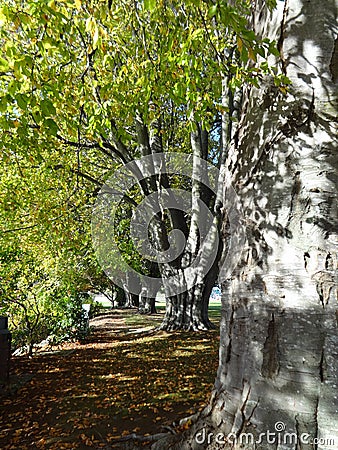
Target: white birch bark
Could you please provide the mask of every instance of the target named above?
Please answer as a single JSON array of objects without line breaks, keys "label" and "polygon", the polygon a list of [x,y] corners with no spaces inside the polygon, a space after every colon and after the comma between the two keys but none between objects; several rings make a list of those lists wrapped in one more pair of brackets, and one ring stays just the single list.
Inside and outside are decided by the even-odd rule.
[{"label": "white birch bark", "polygon": [[[242,259],[231,279],[223,287],[223,302],[219,370],[209,406],[202,413],[199,420],[183,438],[172,437],[170,449],[276,449],[280,450],[331,449],[338,447],[338,369],[337,243],[337,159],[335,118],[336,114],[337,41],[334,0],[317,1],[287,0],[279,3],[272,17],[257,6],[256,24],[278,40],[282,56],[282,69],[293,83],[287,98],[269,81],[260,89],[247,92],[239,134],[239,144],[229,156],[228,165],[233,175],[233,183],[241,200],[246,221],[247,243]],[[168,448],[162,441],[152,448]]]}]

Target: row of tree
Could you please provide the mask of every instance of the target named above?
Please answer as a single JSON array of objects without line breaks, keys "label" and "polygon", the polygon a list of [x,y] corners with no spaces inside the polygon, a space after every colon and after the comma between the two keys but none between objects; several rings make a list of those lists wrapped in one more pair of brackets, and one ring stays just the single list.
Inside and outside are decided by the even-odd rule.
[{"label": "row of tree", "polygon": [[[138,3],[123,1],[110,5],[105,2],[46,2],[25,2],[24,6],[5,1],[1,11],[2,29],[1,87],[2,101],[1,127],[3,131],[4,155],[5,231],[22,231],[29,243],[51,238],[54,253],[62,253],[69,266],[86,272],[89,258],[89,271],[97,272],[89,245],[89,216],[94,197],[112,192],[105,182],[109,173],[139,158],[175,152],[191,155],[191,172],[166,167],[165,157],[160,161],[165,167],[150,174],[144,167],[130,170],[136,179],[123,194],[114,214],[114,238],[129,268],[122,267],[120,287],[131,292],[129,267],[160,282],[166,290],[167,308],[163,329],[208,329],[211,325],[207,315],[209,297],[228,249],[224,241],[227,212],[223,204],[224,165],[241,107],[241,89],[244,84],[255,85],[268,73],[283,93],[288,79],[267,63],[268,56],[277,52],[275,43],[256,34],[247,20],[251,6],[245,2],[200,4],[195,1],[156,4],[152,2]],[[154,214],[148,225],[151,245],[159,256],[156,261],[148,263],[131,242],[128,229],[132,219],[131,208],[140,205],[143,199],[154,198],[153,193],[161,193],[155,200]],[[170,233],[178,229],[184,241],[181,253],[170,259],[160,259],[171,247]],[[108,253],[110,272],[121,272],[121,257]],[[188,203],[182,206],[173,189],[182,188],[188,195]],[[211,164],[219,168],[215,176],[205,172]],[[170,193],[172,200],[167,208],[163,192]],[[212,213],[211,220],[205,218],[205,207]],[[101,251],[107,253],[107,242]],[[156,296],[155,290],[145,295]],[[171,289],[179,284],[183,289]],[[103,228],[105,236],[111,231]]]},{"label": "row of tree", "polygon": [[[21,228],[34,244],[51,239],[50,252],[67,256],[60,261],[76,259],[79,270],[95,265],[92,250],[88,250],[90,220],[88,216],[95,199],[110,195],[114,200],[98,212],[104,212],[103,231],[113,222],[119,252],[127,248],[128,266],[153,279],[157,269],[166,292],[167,306],[164,329],[209,329],[207,310],[210,291],[225,263],[237,263],[234,273],[223,277],[223,303],[219,370],[210,403],[185,437],[171,436],[171,449],[215,448],[215,441],[196,441],[196,433],[202,430],[240,437],[244,432],[256,437],[282,423],[295,440],[291,448],[310,449],[303,437],[337,439],[337,316],[335,299],[337,282],[337,191],[336,154],[333,147],[337,68],[334,0],[325,0],[321,8],[306,0],[282,1],[162,1],[77,2],[51,1],[4,2],[1,11],[0,93],[2,100],[0,119],[4,145],[3,162],[9,177],[4,177],[6,231]],[[157,256],[154,263],[145,263],[137,244],[130,245],[128,226],[133,223],[133,207],[137,209],[146,198],[156,212],[148,222],[147,237]],[[185,171],[163,168],[166,152],[186,154],[191,159],[192,175],[188,180]],[[106,181],[110,172],[125,173],[127,190],[114,192],[115,184]],[[233,185],[243,210],[236,229],[232,226]],[[110,267],[103,267],[114,278],[119,263],[116,254],[110,254]],[[188,207],[179,203],[177,188],[189,194]],[[170,259],[160,258],[177,247],[183,250]],[[204,204],[212,215],[205,225],[202,220]],[[175,281],[190,288],[174,292]],[[217,168],[217,181],[209,172],[209,164]],[[215,257],[210,265],[202,266],[212,253]],[[161,441],[156,448],[167,448],[168,442]],[[165,191],[170,198],[169,207],[164,203]],[[203,270],[187,271],[189,265]],[[222,447],[233,447],[229,439]],[[128,185],[131,174],[137,181]],[[266,441],[261,448],[272,448]]]}]

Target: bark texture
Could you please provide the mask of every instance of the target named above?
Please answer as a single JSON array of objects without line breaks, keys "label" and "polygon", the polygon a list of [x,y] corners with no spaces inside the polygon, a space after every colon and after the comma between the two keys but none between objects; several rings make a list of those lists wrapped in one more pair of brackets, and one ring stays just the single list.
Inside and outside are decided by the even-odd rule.
[{"label": "bark texture", "polygon": [[166,311],[164,319],[160,327],[160,329],[168,331],[180,330],[193,331],[199,331],[211,329],[213,326],[208,317],[208,309],[209,299],[213,285],[209,286],[207,282],[204,284],[200,283],[187,291],[172,297],[166,297]]},{"label": "bark texture", "polygon": [[[219,271],[219,267],[224,251],[222,239],[222,214],[219,198],[224,188],[215,182],[210,183],[209,177],[216,176],[207,174],[208,133],[197,123],[197,130],[191,133],[191,144],[193,157],[191,183],[191,207],[189,228],[184,217],[172,218],[172,226],[179,230],[186,241],[184,251],[170,262],[159,264],[166,297],[166,309],[165,316],[160,328],[169,331],[181,329],[191,331],[206,330],[213,327],[208,317],[208,309],[209,299],[212,289],[216,282]],[[163,242],[162,249],[166,251],[170,247],[167,234],[163,231],[163,227],[158,226],[155,230],[155,243]],[[206,205],[213,211],[213,215],[207,215],[205,209]],[[181,238],[176,238],[177,247]],[[217,170],[217,177],[223,176]],[[171,294],[177,290],[177,295]],[[171,213],[178,211],[174,209]]]},{"label": "bark texture", "polygon": [[231,279],[224,283],[223,294],[219,369],[210,402],[195,425],[182,437],[173,436],[170,440],[163,440],[153,445],[152,449],[279,449],[332,449],[338,447],[338,381],[337,228],[337,151],[335,146],[336,130],[335,126],[337,81],[336,6],[334,0],[318,2],[299,0],[278,2],[278,9],[271,15],[255,1],[255,25],[277,40],[282,57],[282,69],[293,82],[289,95],[285,96],[268,80],[260,90],[252,89],[247,92],[238,134],[238,144],[229,154],[228,165],[233,175],[233,183],[242,202],[246,224],[247,244],[240,263]]}]

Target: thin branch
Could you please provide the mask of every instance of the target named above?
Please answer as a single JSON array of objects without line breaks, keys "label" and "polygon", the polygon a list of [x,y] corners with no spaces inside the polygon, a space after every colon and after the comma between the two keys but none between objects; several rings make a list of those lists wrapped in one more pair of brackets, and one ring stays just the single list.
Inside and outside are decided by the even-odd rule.
[{"label": "thin branch", "polygon": [[[107,142],[103,142],[103,147],[96,142],[91,144],[85,143],[81,143],[63,138],[61,135],[57,134],[56,136],[63,144],[68,145],[72,147],[79,148],[91,149],[95,149],[99,150],[104,154],[114,161],[115,161],[114,156],[112,152],[114,153],[123,160],[122,156],[120,156],[119,152],[113,146]],[[109,152],[106,149],[112,150]]]},{"label": "thin branch", "polygon": [[[105,193],[109,193],[115,195],[121,195],[123,200],[127,201],[130,204],[136,207],[139,205],[130,197],[125,193],[121,193],[120,191],[114,190],[104,183],[85,173],[80,171],[77,169],[70,169],[70,172],[80,176],[85,179],[93,183],[101,188],[104,186],[105,188]],[[58,168],[62,168],[59,165]]]},{"label": "thin branch", "polygon": [[75,142],[76,141],[71,141],[62,137],[61,135],[57,134],[56,137],[63,143],[70,146],[78,148],[95,149],[100,149],[100,151],[102,147],[97,143],[90,144]]},{"label": "thin branch", "polygon": [[24,226],[20,227],[6,230],[1,230],[0,233],[8,233],[20,231],[33,228],[38,226],[38,224],[32,224],[34,225]]},{"label": "thin branch", "polygon": [[[78,169],[70,169],[70,172],[87,180],[94,184],[98,185],[98,186],[102,187],[104,183],[102,182],[101,182],[88,174],[87,174],[83,172]],[[59,165],[58,168],[63,168],[63,167]]]},{"label": "thin branch", "polygon": [[207,37],[221,65],[228,71],[228,67],[224,64],[223,57],[219,52],[212,41],[206,22],[200,9],[199,7],[198,10],[198,11],[202,21],[203,25],[204,28],[207,35]]}]

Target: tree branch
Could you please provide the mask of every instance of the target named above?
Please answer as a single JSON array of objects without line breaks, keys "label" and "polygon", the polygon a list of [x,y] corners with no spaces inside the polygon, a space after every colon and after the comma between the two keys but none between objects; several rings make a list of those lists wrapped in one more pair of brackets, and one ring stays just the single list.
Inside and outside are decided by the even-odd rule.
[{"label": "tree branch", "polygon": [[6,230],[1,230],[1,233],[8,233],[13,232],[20,231],[33,228],[38,226],[38,224],[32,224],[34,225],[24,226],[20,227]]}]

